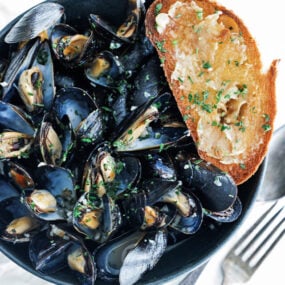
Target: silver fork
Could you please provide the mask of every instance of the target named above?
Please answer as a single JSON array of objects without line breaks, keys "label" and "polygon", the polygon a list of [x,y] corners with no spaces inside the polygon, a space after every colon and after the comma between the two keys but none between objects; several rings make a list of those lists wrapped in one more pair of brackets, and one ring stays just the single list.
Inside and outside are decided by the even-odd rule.
[{"label": "silver fork", "polygon": [[278,207],[276,203],[268,209],[254,224],[236,243],[231,249],[225,258],[222,265],[223,273],[223,285],[242,284],[248,281],[260,265],[278,242],[283,236],[285,231],[284,228],[284,223],[285,219],[283,210],[284,206]]}]

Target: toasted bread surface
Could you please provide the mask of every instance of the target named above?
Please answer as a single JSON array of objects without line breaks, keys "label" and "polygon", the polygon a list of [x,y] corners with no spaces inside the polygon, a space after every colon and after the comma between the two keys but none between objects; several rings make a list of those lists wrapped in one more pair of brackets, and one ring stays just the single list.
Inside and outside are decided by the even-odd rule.
[{"label": "toasted bread surface", "polygon": [[145,22],[147,35],[155,47],[160,57],[167,80],[188,128],[196,144],[200,156],[231,175],[237,184],[243,183],[254,174],[263,160],[266,153],[273,129],[273,124],[276,112],[275,83],[277,68],[277,60],[273,61],[267,73],[262,73],[262,65],[259,52],[255,41],[242,21],[233,12],[218,4],[207,0],[155,0],[148,10]]}]

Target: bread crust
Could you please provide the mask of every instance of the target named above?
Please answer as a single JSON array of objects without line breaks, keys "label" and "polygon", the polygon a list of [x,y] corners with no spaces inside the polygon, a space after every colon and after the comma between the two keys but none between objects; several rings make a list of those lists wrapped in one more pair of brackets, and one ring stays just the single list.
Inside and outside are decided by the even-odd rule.
[{"label": "bread crust", "polygon": [[[273,129],[273,124],[276,112],[275,84],[277,72],[277,66],[278,60],[273,61],[267,73],[262,73],[262,65],[257,44],[240,18],[231,11],[216,3],[208,0],[155,0],[148,9],[145,22],[147,35],[156,49],[163,63],[162,66],[168,82],[175,98],[182,116],[188,116],[192,119],[186,119],[185,122],[197,147],[198,153],[202,158],[218,167],[231,175],[237,185],[241,184],[247,180],[255,173],[262,162],[266,154]],[[213,115],[206,112],[198,111],[193,106],[193,101],[187,100],[182,100],[191,90],[188,83],[181,83],[179,78],[173,78],[173,74],[177,67],[177,55],[174,47],[172,33],[176,32],[181,33],[178,26],[184,23],[171,19],[171,28],[165,28],[165,30],[158,32],[156,18],[159,13],[169,13],[169,9],[177,2],[184,3],[189,6],[194,1],[203,11],[203,20],[209,15],[213,15],[217,11],[221,11],[218,22],[222,22],[225,29],[221,31],[220,36],[226,39],[224,44],[232,34],[232,29],[238,29],[239,33],[242,37],[243,45],[246,45],[246,60],[244,65],[250,65],[249,71],[249,77],[246,87],[248,93],[239,98],[240,102],[246,106],[246,112],[244,112],[242,118],[248,122],[246,128],[237,128],[238,123],[242,124],[242,120],[224,126],[229,126],[233,129],[234,135],[245,142],[242,153],[236,155],[232,154],[233,162],[226,162],[221,158],[202,147],[202,132],[198,130],[201,119],[205,121],[205,117]],[[182,36],[185,43],[185,37],[192,33],[191,25],[187,22],[184,28],[185,34]],[[207,125],[204,132],[214,131],[213,121]],[[215,137],[222,135],[221,128],[216,128],[217,132],[212,135]],[[250,111],[256,108],[253,104],[259,105],[256,109],[256,113]],[[163,42],[163,48],[157,44]],[[235,74],[231,75],[235,80]],[[180,13],[184,13],[182,8]],[[211,145],[211,140],[207,142]],[[225,119],[221,117],[221,121]],[[176,16],[178,20],[178,13]]]}]

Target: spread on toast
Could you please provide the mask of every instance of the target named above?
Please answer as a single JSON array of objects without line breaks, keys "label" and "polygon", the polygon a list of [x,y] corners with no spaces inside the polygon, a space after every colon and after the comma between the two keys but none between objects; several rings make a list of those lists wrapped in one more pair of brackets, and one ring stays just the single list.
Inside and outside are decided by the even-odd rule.
[{"label": "spread on toast", "polygon": [[200,156],[230,174],[237,184],[241,184],[254,174],[265,156],[273,128],[273,123],[276,111],[275,100],[275,89],[276,67],[277,61],[273,62],[267,74],[262,73],[262,66],[257,45],[242,21],[232,12],[214,2],[198,0],[194,1],[188,0],[156,0],[147,12],[146,23],[147,35],[155,46],[160,57],[165,74],[179,108],[195,142]]}]

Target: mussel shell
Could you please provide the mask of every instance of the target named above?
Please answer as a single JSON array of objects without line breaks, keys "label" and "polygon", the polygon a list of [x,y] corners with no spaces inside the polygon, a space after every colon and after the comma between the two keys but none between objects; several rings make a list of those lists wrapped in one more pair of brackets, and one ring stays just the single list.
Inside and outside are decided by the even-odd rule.
[{"label": "mussel shell", "polygon": [[[19,192],[26,190],[30,190],[34,189],[35,185],[33,178],[31,176],[27,170],[21,165],[17,163],[10,160],[4,160],[6,161],[2,161],[2,165],[0,168],[0,173],[4,175],[10,183],[11,183],[19,189]],[[4,190],[4,186],[3,188],[1,187],[2,191],[1,191],[3,194]],[[14,191],[8,190],[12,192]]]},{"label": "mussel shell", "polygon": [[[97,47],[96,43],[96,39],[94,37],[93,33],[91,33],[87,36],[81,34],[74,28],[66,24],[62,24],[55,25],[51,33],[51,39],[50,39],[52,46],[52,50],[56,57],[62,64],[68,68],[76,68],[84,64],[88,61],[91,61],[93,56],[96,52]],[[77,42],[77,46],[71,47],[70,53],[65,53],[74,38]],[[72,52],[77,52],[73,55]]]},{"label": "mussel shell", "polygon": [[212,212],[205,209],[204,212],[206,216],[218,222],[224,223],[228,223],[236,221],[238,219],[242,212],[242,205],[241,200],[237,197],[233,205],[226,210],[225,211],[217,212]]},{"label": "mussel shell", "polygon": [[123,261],[120,271],[119,276],[119,280],[121,285],[130,285],[136,283],[141,277],[144,273],[152,269],[156,265],[160,258],[166,250],[167,243],[166,234],[164,230],[160,230],[156,232],[147,233],[134,249],[129,251]]},{"label": "mussel shell", "polygon": [[131,98],[133,106],[139,106],[143,104],[149,100],[158,96],[165,87],[165,81],[163,73],[160,67],[159,59],[155,56],[152,56],[140,69],[137,75],[134,80],[134,84],[135,88]]},{"label": "mussel shell", "polygon": [[[121,224],[121,215],[120,211],[118,207],[112,200],[112,199],[105,194],[101,197],[94,193],[84,193],[79,199],[76,204],[74,208],[73,215],[73,224],[75,229],[79,232],[87,236],[88,238],[100,243],[106,242],[117,230]],[[96,211],[96,225],[92,228],[85,224],[85,221],[83,220],[85,213],[92,213],[92,210]],[[88,219],[88,223],[91,222],[89,217]],[[91,200],[93,203],[91,206]],[[96,202],[92,201],[95,200]]]},{"label": "mussel shell", "polygon": [[176,171],[173,163],[171,158],[170,157],[167,153],[162,153],[148,152],[147,154],[143,155],[142,166],[143,164],[143,177],[146,178],[152,177],[165,179],[168,180],[176,180]]},{"label": "mussel shell", "polygon": [[[29,242],[34,235],[40,230],[40,227],[43,223],[38,220],[35,216],[31,214],[29,210],[20,202],[19,197],[12,197],[1,201],[0,206],[0,238],[6,241],[16,243]],[[11,222],[21,218],[25,218],[17,223],[19,224],[15,224],[11,227],[15,227],[15,231],[17,231],[16,227],[18,226],[22,227],[19,229],[21,233],[12,233],[8,233],[7,229]],[[21,226],[20,222],[27,222],[28,224]]]},{"label": "mussel shell", "polygon": [[18,197],[20,196],[20,192],[9,182],[9,179],[1,174],[0,177],[0,190],[1,188],[0,195],[0,201],[3,201],[9,198],[14,197]]},{"label": "mussel shell", "polygon": [[28,135],[33,136],[35,131],[32,124],[28,118],[28,115],[24,113],[21,109],[11,104],[0,101],[0,130],[11,130]]},{"label": "mussel shell", "polygon": [[46,113],[43,118],[38,131],[36,138],[37,147],[39,150],[39,155],[45,163],[54,165],[59,166],[63,164],[69,157],[70,153],[75,146],[75,135],[73,131],[72,127],[67,116],[60,121],[53,116],[49,113]]},{"label": "mussel shell", "polygon": [[36,66],[41,70],[43,77],[42,87],[43,97],[43,103],[45,110],[49,111],[51,108],[52,104],[55,94],[54,71],[54,69],[51,52],[48,41],[44,41],[40,46],[39,50],[38,50],[36,58],[32,66]]},{"label": "mussel shell", "polygon": [[162,197],[166,194],[177,189],[181,186],[181,183],[177,181],[172,181],[160,179],[152,179],[150,180],[146,180],[142,183],[137,186],[134,190],[129,193],[125,193],[124,197],[118,201],[120,206],[122,213],[123,220],[125,224],[134,228],[140,228],[144,224],[145,218],[145,206],[153,206],[157,203],[161,202]]},{"label": "mussel shell", "polygon": [[119,162],[120,168],[119,170],[117,166],[117,173],[113,182],[113,186],[115,187],[116,191],[115,190],[116,196],[118,196],[123,193],[127,192],[133,188],[140,180],[142,168],[139,158],[128,156],[117,157],[117,165],[118,165]]},{"label": "mussel shell", "polygon": [[178,178],[182,180],[186,187],[192,190],[199,199],[204,207],[210,211],[217,212],[223,211],[229,208],[234,202],[237,196],[238,189],[232,178],[226,173],[222,171],[213,165],[205,161],[194,155],[181,152],[176,157],[176,161],[178,164],[178,171],[177,169]]},{"label": "mussel shell", "polygon": [[[93,285],[95,282],[97,276],[94,262],[88,250],[79,243],[75,242],[69,250],[68,255],[67,253],[68,264],[73,273],[81,284],[88,285]],[[73,263],[75,264],[74,268],[70,267]],[[85,267],[83,268],[77,268],[81,266]],[[75,260],[71,259],[75,258]]]},{"label": "mussel shell", "polygon": [[94,144],[98,143],[103,140],[103,136],[105,129],[105,124],[102,115],[101,111],[98,109],[96,109],[87,116],[79,125],[76,131],[76,135],[79,140],[80,141],[84,143],[84,142],[88,144],[92,143]]},{"label": "mussel shell", "polygon": [[93,100],[87,92],[82,89],[76,87],[70,88],[64,88],[59,90],[56,95],[53,107],[55,114],[59,120],[63,120],[65,116],[68,117],[69,120],[73,129],[76,130],[81,122],[83,120],[88,117],[88,116],[96,107]]},{"label": "mussel shell", "polygon": [[62,16],[64,12],[64,7],[57,3],[41,3],[28,11],[22,16],[10,30],[8,34],[6,35],[5,40],[6,43],[16,43],[30,40],[38,36],[41,32],[46,30],[56,23]]},{"label": "mussel shell", "polygon": [[67,267],[66,258],[69,250],[73,243],[73,241],[63,240],[59,238],[55,239],[49,239],[47,231],[42,231],[32,238],[29,244],[29,256],[33,266],[36,270],[44,274],[51,274],[61,270]]},{"label": "mussel shell", "polygon": [[[176,207],[174,205],[165,203],[156,203],[155,206],[151,207],[147,206],[144,208],[145,214],[144,221],[142,225],[141,224],[141,229],[145,231],[156,231],[160,229],[163,229],[169,226],[173,221],[176,215],[177,211]],[[149,211],[150,209],[150,215],[148,215]],[[153,212],[154,210],[155,214]]]},{"label": "mussel shell", "polygon": [[[142,105],[135,109],[125,121],[121,123],[115,135],[115,139],[113,141],[113,145],[118,152],[129,152],[151,150],[157,149],[159,152],[169,147],[174,145],[184,138],[189,136],[189,132],[184,123],[179,123],[179,125],[164,121],[164,119],[172,108],[172,96],[168,92],[162,94],[156,98],[149,100]],[[145,125],[145,129],[139,137],[135,136],[136,132],[137,132],[136,127],[141,130],[144,123]]]},{"label": "mussel shell", "polygon": [[176,216],[170,226],[176,230],[181,232],[185,234],[195,234],[200,228],[202,224],[203,220],[203,212],[201,203],[197,197],[194,196],[196,195],[190,194],[184,194],[186,195],[190,205],[191,211],[190,215],[185,217],[177,213]]},{"label": "mussel shell", "polygon": [[120,60],[125,69],[125,73],[131,76],[137,74],[142,66],[148,59],[151,55],[155,55],[155,51],[153,46],[148,38],[145,34],[145,28],[146,27],[142,26],[138,38],[133,45],[130,46],[125,53],[124,53],[120,56]]},{"label": "mussel shell", "polygon": [[37,208],[30,204],[30,196],[36,192],[28,191],[24,191],[23,198],[27,206],[37,217],[41,219],[50,221],[59,220],[65,220],[71,217],[73,208],[75,204],[76,200],[76,195],[74,181],[72,175],[70,171],[62,167],[58,167],[50,165],[42,165],[37,168],[35,174],[36,191],[47,191],[53,197],[52,202],[56,201],[56,206],[55,211],[50,212],[46,212],[37,211]]},{"label": "mussel shell", "polygon": [[124,70],[122,65],[117,57],[109,51],[102,51],[96,56],[93,62],[90,66],[85,69],[85,73],[86,77],[90,80],[91,84],[99,85],[104,87],[113,88],[118,87],[120,84]]},{"label": "mussel shell", "polygon": [[95,282],[97,276],[96,267],[90,252],[86,246],[83,239],[78,234],[70,224],[60,223],[55,225],[55,224],[51,225],[48,231],[48,236],[52,241],[54,237],[58,238],[58,237],[68,242],[72,240],[72,244],[69,248],[66,255],[67,260],[66,261],[70,270],[70,274],[74,274],[80,283],[86,285],[93,285]]},{"label": "mussel shell", "polygon": [[38,140],[41,156],[44,162],[48,164],[51,164],[59,166],[61,164],[63,151],[62,144],[60,140],[59,135],[55,129],[52,122],[49,120],[48,115],[45,115],[40,127],[38,135]]},{"label": "mussel shell", "polygon": [[137,231],[139,232],[129,232],[112,240],[112,241],[97,248],[94,252],[94,259],[97,267],[98,277],[105,281],[113,281],[118,279],[123,260],[127,252],[137,246],[138,242],[143,239],[146,233]]},{"label": "mussel shell", "polygon": [[128,233],[113,240],[109,243],[98,248],[94,253],[94,257],[98,270],[98,276],[102,279],[108,281],[112,281],[120,279],[120,284],[134,284],[147,270],[151,270],[165,251],[167,243],[166,238],[166,233],[162,230],[147,233],[145,232],[138,232]]},{"label": "mussel shell", "polygon": [[22,48],[14,54],[12,54],[10,62],[4,75],[3,82],[1,83],[2,87],[2,100],[5,102],[9,102],[17,96],[16,88],[20,74],[26,69],[30,68],[31,64],[34,60],[40,45],[40,39],[30,41]]}]

